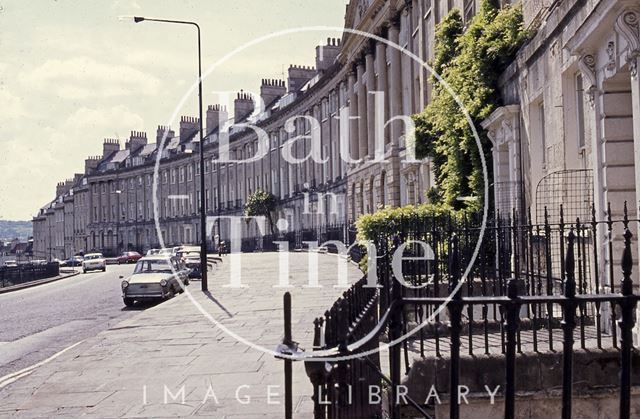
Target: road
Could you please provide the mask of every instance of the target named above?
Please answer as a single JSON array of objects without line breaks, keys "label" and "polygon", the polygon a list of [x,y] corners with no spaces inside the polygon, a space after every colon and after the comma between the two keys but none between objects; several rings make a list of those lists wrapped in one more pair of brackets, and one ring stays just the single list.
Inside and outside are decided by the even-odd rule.
[{"label": "road", "polygon": [[125,308],[121,298],[119,275],[128,276],[133,270],[133,265],[109,265],[106,272],[93,272],[39,286],[0,295],[0,377],[37,363],[65,348],[77,342],[90,337],[145,308],[141,307]]}]

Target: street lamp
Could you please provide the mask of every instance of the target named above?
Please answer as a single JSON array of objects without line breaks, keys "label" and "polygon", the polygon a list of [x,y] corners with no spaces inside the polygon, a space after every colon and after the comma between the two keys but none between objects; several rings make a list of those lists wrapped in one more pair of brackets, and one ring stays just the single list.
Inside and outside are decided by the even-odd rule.
[{"label": "street lamp", "polygon": [[132,21],[139,23],[145,21],[188,25],[195,26],[197,30],[198,48],[198,73],[199,95],[199,131],[200,171],[200,210],[201,242],[200,256],[202,284],[202,291],[208,291],[207,269],[206,226],[206,216],[205,211],[206,207],[205,198],[204,165],[204,146],[203,123],[202,79],[201,48],[200,26],[197,23],[189,21],[184,21],[163,19],[159,19],[134,16]]}]

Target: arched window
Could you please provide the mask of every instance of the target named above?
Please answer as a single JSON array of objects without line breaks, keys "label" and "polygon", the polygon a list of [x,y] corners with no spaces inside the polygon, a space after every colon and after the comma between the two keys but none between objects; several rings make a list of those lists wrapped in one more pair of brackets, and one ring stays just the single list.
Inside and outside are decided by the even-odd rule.
[{"label": "arched window", "polygon": [[365,205],[364,186],[364,181],[361,181],[359,185],[359,189],[360,209],[360,213],[363,214],[365,213]]},{"label": "arched window", "polygon": [[376,209],[375,204],[375,198],[374,194],[375,190],[375,184],[374,177],[373,175],[370,179],[369,184],[369,195],[367,213],[371,213],[375,212]]},{"label": "arched window", "polygon": [[387,205],[386,198],[386,173],[387,172],[383,171],[380,176],[380,191],[379,198],[380,202],[379,202],[382,206],[386,206]]},{"label": "arched window", "polygon": [[351,204],[351,218],[354,222],[356,218],[356,185],[354,182],[352,185]]}]

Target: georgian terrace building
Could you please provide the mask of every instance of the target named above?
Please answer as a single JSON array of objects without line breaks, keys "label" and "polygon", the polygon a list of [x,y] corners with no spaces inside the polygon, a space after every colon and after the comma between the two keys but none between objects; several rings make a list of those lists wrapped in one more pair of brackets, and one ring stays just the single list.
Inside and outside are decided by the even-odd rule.
[{"label": "georgian terrace building", "polygon": [[[622,219],[624,201],[628,203],[631,219],[637,216],[640,179],[640,81],[638,75],[638,58],[640,54],[640,3],[636,0],[601,0],[597,1],[558,0],[549,2],[523,1],[525,25],[536,30],[535,35],[518,53],[516,58],[500,79],[504,104],[482,123],[493,143],[493,154],[495,202],[505,209],[515,207],[530,207],[534,222],[543,223],[546,206],[551,219],[559,219],[559,205],[563,205],[565,219],[574,222],[577,217],[589,223],[593,204],[597,220],[606,220],[610,202],[612,219]],[[596,263],[601,278],[609,278],[610,262],[607,258],[606,243],[610,240],[616,252],[623,248],[622,228],[613,228],[610,239],[604,225],[597,231],[604,246],[599,251],[600,263]],[[638,270],[636,265],[633,270],[635,279]]]},{"label": "georgian terrace building", "polygon": [[[431,98],[429,74],[406,55],[384,44],[346,32],[341,40],[331,40],[316,49],[316,68],[290,67],[286,87],[284,81],[263,80],[260,93],[264,108],[247,117],[257,105],[243,92],[231,104],[210,106],[207,111],[206,171],[206,202],[211,216],[219,204],[225,215],[240,215],[247,196],[258,187],[272,192],[279,200],[278,217],[287,219],[294,228],[319,228],[330,223],[348,222],[383,205],[419,204],[432,184],[430,162],[408,163],[404,146],[405,124],[392,122],[383,130],[385,163],[372,162],[375,145],[375,97],[368,91],[384,92],[384,120],[421,111]],[[556,218],[558,205],[564,204],[566,220],[589,216],[591,202],[595,205],[598,219],[604,218],[608,201],[612,202],[613,217],[619,217],[623,200],[636,207],[637,172],[634,140],[640,139],[640,97],[637,73],[638,38],[637,1],[616,0],[558,0],[547,2],[522,0],[525,25],[535,33],[500,79],[504,105],[482,123],[493,143],[493,190],[498,209],[530,208],[535,222],[540,222],[546,205]],[[197,120],[183,116],[177,134],[167,127],[159,127],[155,144],[148,143],[145,133],[133,133],[122,150],[115,140],[105,141],[103,155],[87,159],[84,172],[77,180],[58,187],[55,200],[43,208],[34,220],[34,246],[41,254],[118,247],[147,247],[157,244],[150,198],[157,147],[166,131],[169,137],[162,152],[158,184],[158,209],[162,233],[167,243],[198,241],[198,189]],[[479,7],[479,1],[412,0],[394,1],[352,0],[346,7],[345,27],[371,33],[398,44],[425,61],[432,59],[435,26],[455,6],[467,22]],[[270,141],[268,156],[252,163],[214,165],[220,122],[226,119],[254,123],[268,133]],[[318,130],[324,163],[289,164],[282,159],[282,148],[297,135],[310,135],[312,128]],[[256,154],[258,138],[251,129],[230,128],[231,155],[241,160]],[[293,133],[284,128],[288,119],[296,115],[313,116],[321,125],[313,128],[304,119],[296,118]],[[340,136],[348,138],[350,156],[361,163],[348,163],[340,158]],[[74,212],[59,214],[62,196],[72,194]],[[293,148],[297,156],[309,151],[309,139],[295,141]],[[348,106],[350,116],[361,116],[341,124],[339,115]],[[74,225],[73,238],[65,238],[63,226]],[[217,202],[218,169],[220,173],[221,199]]]},{"label": "georgian terrace building", "polygon": [[[383,123],[397,116],[409,116],[424,109],[430,93],[427,71],[407,55],[383,42],[346,32],[341,39],[328,39],[326,44],[316,47],[316,67],[289,66],[288,80],[262,80],[258,105],[251,95],[240,91],[232,104],[209,105],[206,116],[205,161],[205,194],[207,214],[241,215],[248,196],[258,188],[274,193],[278,200],[277,218],[287,219],[290,229],[320,229],[329,224],[345,223],[385,205],[394,206],[423,203],[425,191],[432,185],[429,161],[411,162],[404,146],[408,125],[397,118],[388,124]],[[161,235],[165,244],[199,242],[199,188],[198,119],[182,116],[178,133],[165,126],[158,127],[155,143],[149,143],[145,132],[132,132],[122,148],[117,139],[104,139],[102,155],[86,159],[84,173],[58,185],[55,200],[43,208],[33,220],[36,253],[59,258],[94,249],[110,253],[129,248],[142,250],[158,245],[152,196],[155,161],[160,158],[157,182],[157,207]],[[346,7],[345,27],[373,34],[401,47],[425,61],[431,58],[435,25],[452,8],[465,6],[460,2],[352,0]],[[217,151],[221,133],[228,133],[230,145],[229,159],[248,160],[258,151],[258,138],[254,130],[233,124],[253,123],[268,134],[269,146],[265,156],[257,161],[217,163]],[[323,163],[308,160],[293,165],[283,159],[283,149],[290,143],[293,155],[299,158],[310,153],[312,135],[319,140]],[[383,111],[380,144],[376,144],[376,100]],[[222,232],[211,230],[210,241],[218,233],[223,241],[229,237],[228,225],[222,223]],[[349,156],[358,163],[349,162],[340,155],[340,141],[348,145]],[[247,224],[242,235],[257,236],[256,226]],[[374,161],[375,150],[383,150],[384,162]],[[317,125],[300,116],[313,117]],[[340,118],[341,111],[347,116],[360,118]],[[385,95],[368,94],[374,90]]]}]

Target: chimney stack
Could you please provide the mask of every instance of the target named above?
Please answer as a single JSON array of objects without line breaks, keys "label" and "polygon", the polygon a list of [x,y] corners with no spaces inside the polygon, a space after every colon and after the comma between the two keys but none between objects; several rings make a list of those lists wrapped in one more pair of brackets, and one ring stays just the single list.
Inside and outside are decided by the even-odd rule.
[{"label": "chimney stack", "polygon": [[69,192],[72,188],[74,184],[74,179],[72,178],[65,180],[64,185],[63,193],[65,194]]},{"label": "chimney stack", "polygon": [[85,169],[84,174],[87,175],[92,174],[97,168],[102,158],[99,156],[91,156],[86,159],[85,160]]},{"label": "chimney stack", "polygon": [[253,99],[250,94],[244,93],[242,89],[234,101],[234,120],[236,123],[244,119],[252,114],[255,108],[255,104]]},{"label": "chimney stack", "polygon": [[74,179],[66,179],[65,181],[59,182],[57,183],[56,188],[56,197],[58,197],[63,195],[69,192],[69,191],[72,187],[74,183]]},{"label": "chimney stack", "polygon": [[166,132],[166,137],[165,141],[169,140],[175,136],[175,132],[173,130],[172,131],[170,126],[165,126],[159,125],[157,129],[156,142],[156,147],[159,147]]},{"label": "chimney stack", "polygon": [[64,194],[64,189],[65,183],[63,182],[58,182],[56,186],[56,197],[58,197]]},{"label": "chimney stack", "polygon": [[146,132],[135,131],[131,131],[130,138],[125,144],[125,148],[133,152],[143,146],[147,144],[147,137]]},{"label": "chimney stack", "polygon": [[316,67],[319,72],[323,72],[333,65],[340,51],[340,38],[327,38],[327,42],[326,45],[320,45],[316,47]]},{"label": "chimney stack", "polygon": [[107,139],[109,138],[103,140],[103,154],[102,159],[106,158],[111,155],[111,154],[120,150],[120,147],[119,140],[115,139]]},{"label": "chimney stack", "polygon": [[182,116],[180,123],[180,130],[179,132],[180,140],[182,143],[199,131],[199,118],[195,117],[186,116]]},{"label": "chimney stack", "polygon": [[317,74],[316,69],[310,66],[306,66],[290,65],[288,72],[288,80],[289,92],[296,92],[300,91],[305,84],[312,78]]},{"label": "chimney stack", "polygon": [[206,133],[207,135],[218,129],[221,123],[223,124],[229,119],[227,110],[226,106],[217,104],[213,105],[209,105],[207,110],[206,117]]},{"label": "chimney stack", "polygon": [[271,79],[262,79],[260,94],[265,107],[271,104],[272,102],[286,94],[286,85],[283,80]]}]

